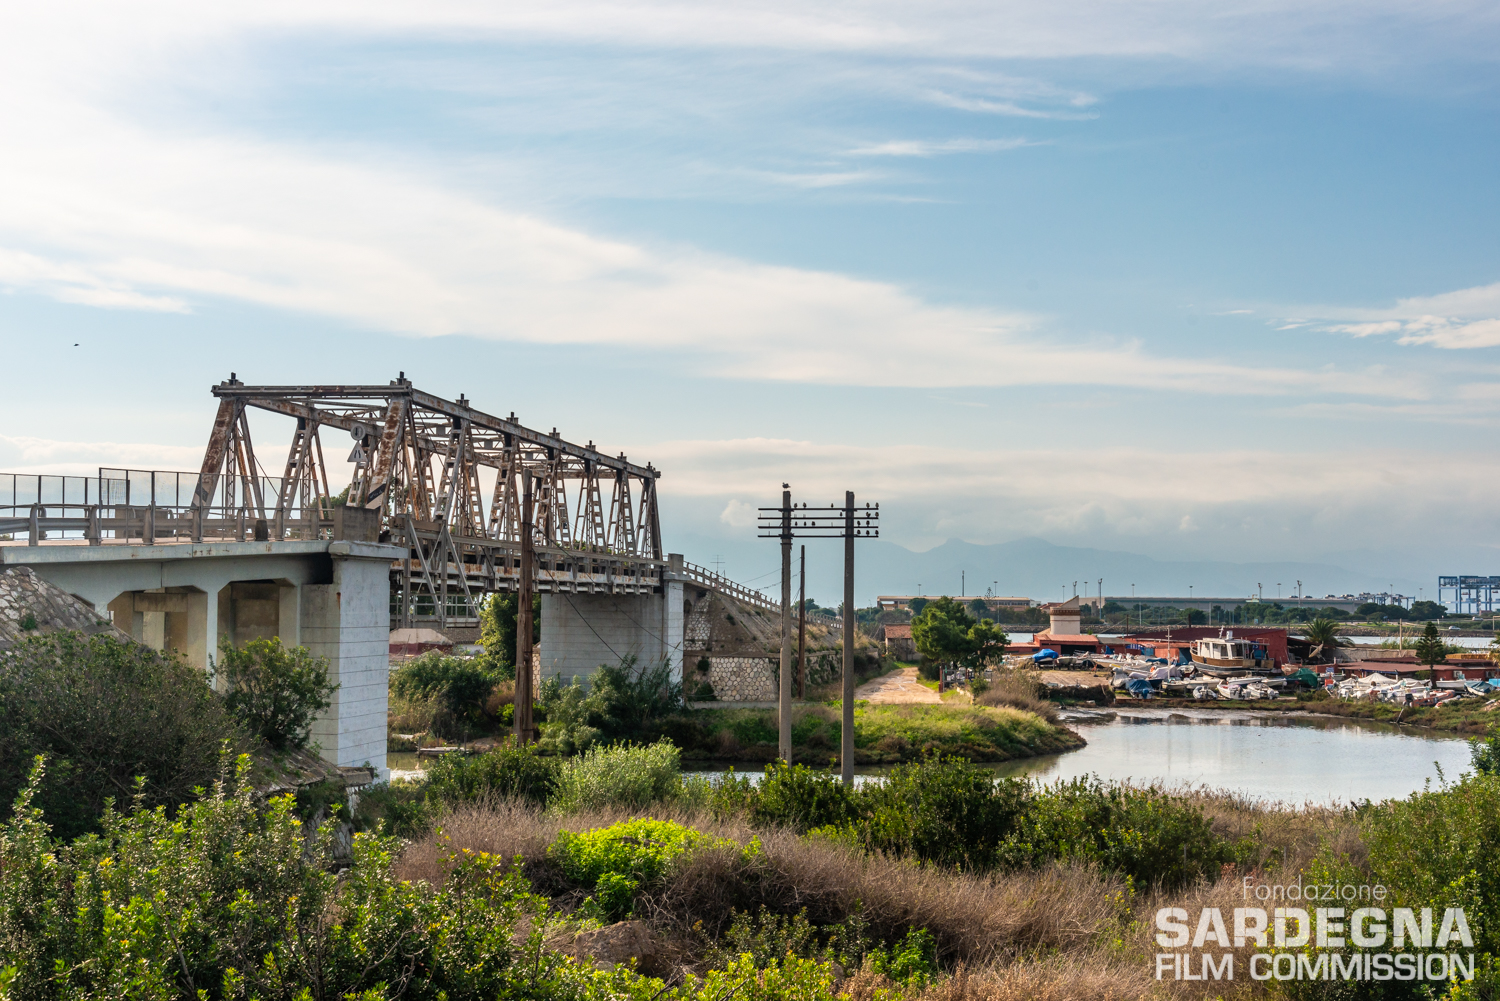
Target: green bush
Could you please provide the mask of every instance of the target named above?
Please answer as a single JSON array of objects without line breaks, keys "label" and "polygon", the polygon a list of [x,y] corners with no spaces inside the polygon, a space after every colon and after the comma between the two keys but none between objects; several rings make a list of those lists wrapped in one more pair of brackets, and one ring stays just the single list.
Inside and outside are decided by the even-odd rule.
[{"label": "green bush", "polygon": [[779,761],[766,766],[762,780],[748,796],[749,816],[753,823],[790,827],[801,832],[830,825],[840,826],[849,822],[855,814],[855,798],[835,774]]},{"label": "green bush", "polygon": [[902,940],[886,945],[871,938],[867,922],[858,910],[833,925],[816,925],[809,921],[805,908],[793,915],[778,915],[762,905],[756,915],[738,911],[720,940],[707,942],[706,959],[714,967],[730,967],[745,956],[757,969],[773,969],[790,957],[824,963],[836,962],[847,970],[866,968],[907,986],[918,987],[937,975],[936,940],[925,928],[910,928]]},{"label": "green bush", "polygon": [[353,830],[357,832],[377,832],[407,840],[416,840],[431,831],[440,816],[442,808],[441,802],[428,796],[425,783],[398,781],[374,784],[359,791],[352,819]]},{"label": "green bush", "polygon": [[859,791],[857,807],[862,817],[854,823],[854,833],[868,848],[936,863],[981,869],[990,867],[998,860],[1001,846],[1028,805],[1029,787],[1022,779],[996,780],[992,773],[958,758],[929,758],[923,761],[893,768],[884,783],[869,783]]},{"label": "green bush", "polygon": [[306,747],[314,719],[331,706],[331,697],[339,686],[328,681],[328,659],[310,654],[304,647],[284,648],[279,638],[253,640],[236,650],[226,637],[221,643],[218,667],[227,681],[226,705],[231,714],[250,731],[275,749]]},{"label": "green bush", "polygon": [[511,738],[500,746],[481,755],[447,754],[427,769],[427,790],[432,797],[448,805],[494,797],[520,799],[539,806],[545,805],[555,789],[559,767],[557,760],[541,756],[535,745],[516,745]]},{"label": "green bush", "polygon": [[615,665],[601,665],[590,678],[586,689],[576,676],[566,687],[556,679],[543,679],[537,698],[544,720],[541,725],[544,745],[561,754],[578,753],[601,739],[608,741],[653,739],[682,719],[686,709],[681,682],[667,660],[640,667],[635,657],[627,656]]},{"label": "green bush", "polygon": [[1032,865],[1055,859],[1080,861],[1131,877],[1137,885],[1176,890],[1200,878],[1216,878],[1222,864],[1235,860],[1234,847],[1213,833],[1211,823],[1197,807],[1157,789],[1103,783],[1096,777],[1085,777],[1047,787],[1032,796],[1025,812],[1001,853],[1008,865]]},{"label": "green bush", "polygon": [[539,712],[542,745],[557,754],[569,755],[588,750],[601,735],[601,729],[608,712],[608,705],[601,693],[584,689],[576,676],[569,685],[564,686],[556,679],[544,679],[540,686],[537,701]]},{"label": "green bush", "polygon": [[289,795],[261,805],[248,781],[249,761],[242,758],[236,773],[172,819],[162,809],[103,814],[101,836],[54,842],[32,801],[42,772],[39,766],[0,835],[0,991],[12,1001],[61,1001],[74,998],[191,999],[397,998],[533,998],[570,976],[566,961],[542,950],[540,928],[525,936],[524,916],[546,909],[511,865],[481,853],[459,852],[447,859],[448,876],[441,886],[399,881],[390,872],[397,843],[388,838],[355,835],[350,868],[341,875],[335,865],[333,827],[324,827],[309,844]]},{"label": "green bush", "polygon": [[8,806],[24,787],[33,757],[43,753],[49,760],[48,778],[31,799],[59,835],[70,838],[97,828],[106,800],[127,801],[137,775],[146,779],[140,793],[146,806],[173,806],[190,798],[193,788],[212,783],[225,742],[236,750],[246,749],[250,741],[197,669],[140,645],[102,635],[87,638],[77,633],[61,632],[27,638],[0,654],[0,806]]},{"label": "green bush", "polygon": [[1465,907],[1477,951],[1500,956],[1500,874],[1493,862],[1500,854],[1500,775],[1465,775],[1457,783],[1416,793],[1406,799],[1387,801],[1363,810],[1365,840],[1374,877],[1393,891],[1397,906],[1433,907],[1439,915],[1443,907]]},{"label": "green bush", "polygon": [[640,809],[673,797],[681,787],[681,773],[678,747],[664,740],[651,745],[621,745],[610,747],[593,747],[581,755],[564,761],[559,772],[552,806],[563,812],[602,806],[617,806]]},{"label": "green bush", "polygon": [[594,891],[585,908],[608,920],[619,920],[631,914],[637,893],[644,887],[661,881],[674,861],[695,848],[706,846],[737,846],[734,842],[715,838],[673,822],[648,819],[637,819],[582,833],[561,831],[547,851],[570,881]]},{"label": "green bush", "polygon": [[390,688],[393,694],[407,700],[438,698],[453,716],[471,725],[480,725],[486,721],[484,712],[487,701],[496,684],[503,680],[499,672],[477,659],[468,659],[443,655],[435,650],[408,661],[391,674]]}]

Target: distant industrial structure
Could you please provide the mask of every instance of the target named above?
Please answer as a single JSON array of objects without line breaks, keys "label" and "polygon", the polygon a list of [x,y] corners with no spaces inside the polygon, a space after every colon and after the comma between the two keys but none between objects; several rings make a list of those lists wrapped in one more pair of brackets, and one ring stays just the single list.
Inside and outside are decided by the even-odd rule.
[{"label": "distant industrial structure", "polygon": [[[1320,608],[1336,608],[1353,613],[1363,604],[1411,606],[1416,599],[1412,596],[1388,592],[1364,592],[1357,594],[1326,595],[1321,597],[1303,594],[1278,597],[1250,595],[1233,597],[1188,595],[1168,596],[1106,596],[1105,603],[1114,602],[1133,610],[1139,605],[1147,608],[1168,607],[1182,609],[1197,609],[1207,612],[1216,607],[1225,609],[1248,604],[1267,604],[1278,603],[1285,607],[1301,605]],[[1494,579],[1500,587],[1500,578]]]},{"label": "distant industrial structure", "polygon": [[1438,577],[1438,604],[1444,604],[1450,614],[1488,614],[1495,611],[1496,590],[1500,588],[1500,576],[1454,575]]},{"label": "distant industrial structure", "polygon": [[[996,611],[1002,608],[1029,608],[1035,606],[1038,602],[1026,597],[1012,596],[1006,597],[984,596],[959,596],[945,595],[966,605],[976,601],[984,602],[991,611]],[[924,601],[936,600],[937,595],[882,595],[877,597],[877,607],[880,611],[907,610],[912,602],[919,598]]]}]

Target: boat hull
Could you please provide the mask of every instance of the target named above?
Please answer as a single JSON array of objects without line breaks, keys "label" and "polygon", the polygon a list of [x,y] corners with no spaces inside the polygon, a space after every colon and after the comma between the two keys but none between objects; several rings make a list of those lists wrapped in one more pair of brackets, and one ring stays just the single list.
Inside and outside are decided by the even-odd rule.
[{"label": "boat hull", "polygon": [[1191,661],[1198,673],[1221,678],[1250,674],[1269,675],[1275,673],[1274,663],[1269,660],[1257,660],[1246,658],[1209,658],[1193,652]]}]

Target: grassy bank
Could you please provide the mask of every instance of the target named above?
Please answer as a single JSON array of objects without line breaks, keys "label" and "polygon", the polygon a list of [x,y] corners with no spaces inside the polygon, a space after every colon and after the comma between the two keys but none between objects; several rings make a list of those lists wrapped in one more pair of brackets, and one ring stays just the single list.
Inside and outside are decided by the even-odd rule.
[{"label": "grassy bank", "polygon": [[[671,745],[597,750],[565,761],[510,747],[478,759],[446,759],[429,784],[431,815],[403,840],[368,831],[354,835],[352,855],[339,860],[332,828],[308,840],[287,799],[266,803],[233,777],[174,815],[139,809],[106,818],[100,837],[54,840],[28,802],[39,776],[0,833],[0,997],[25,1001],[108,996],[157,999],[295,998],[611,1001],[957,1001],[1249,998],[1467,1001],[1496,996],[1500,917],[1500,777],[1477,773],[1402,800],[1345,809],[1252,803],[1224,793],[1133,788],[1083,780],[1049,786],[1002,779],[953,759],[897,767],[885,782],[845,790],[832,776],[805,768],[770,768],[759,786],[682,776]],[[1334,983],[1246,978],[1254,942],[1211,950],[1236,956],[1234,981],[1161,981],[1154,976],[1159,910],[1245,907],[1246,886],[1375,884],[1389,891],[1384,907],[1466,908],[1480,983]]]},{"label": "grassy bank", "polygon": [[[855,705],[856,764],[887,764],[916,760],[926,754],[956,755],[975,762],[996,762],[1075,749],[1085,744],[1080,736],[1035,714],[1011,708],[962,705]],[[698,760],[769,762],[777,756],[777,712],[765,709],[700,709],[691,713],[692,738],[683,748],[685,756]],[[841,708],[837,702],[793,708],[793,744],[795,761],[822,765],[837,757],[841,743]],[[688,735],[679,727],[671,736],[677,741]]]}]

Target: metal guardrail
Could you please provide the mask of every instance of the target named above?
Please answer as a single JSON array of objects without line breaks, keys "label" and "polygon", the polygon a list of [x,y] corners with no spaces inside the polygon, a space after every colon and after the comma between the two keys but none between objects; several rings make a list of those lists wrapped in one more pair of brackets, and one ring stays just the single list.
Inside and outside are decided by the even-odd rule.
[{"label": "metal guardrail", "polygon": [[[762,610],[779,615],[781,610],[780,603],[757,591],[698,564],[684,561],[683,572],[696,583]],[[808,619],[832,627],[842,626],[842,617],[825,613],[820,610],[808,611]]]},{"label": "metal guardrail", "polygon": [[52,542],[83,541],[91,545],[142,543],[269,539],[269,520],[279,521],[282,537],[316,539],[332,528],[332,508],[326,497],[305,511],[299,501],[279,519],[265,509],[264,498],[278,496],[280,479],[260,476],[253,484],[257,496],[238,498],[220,488],[201,511],[192,505],[199,474],[183,471],[155,471],[101,467],[95,476],[0,473],[0,541]]},{"label": "metal guardrail", "polygon": [[684,561],[683,572],[696,583],[763,610],[780,614],[780,603],[772,600],[763,593],[747,587],[703,566]]}]

